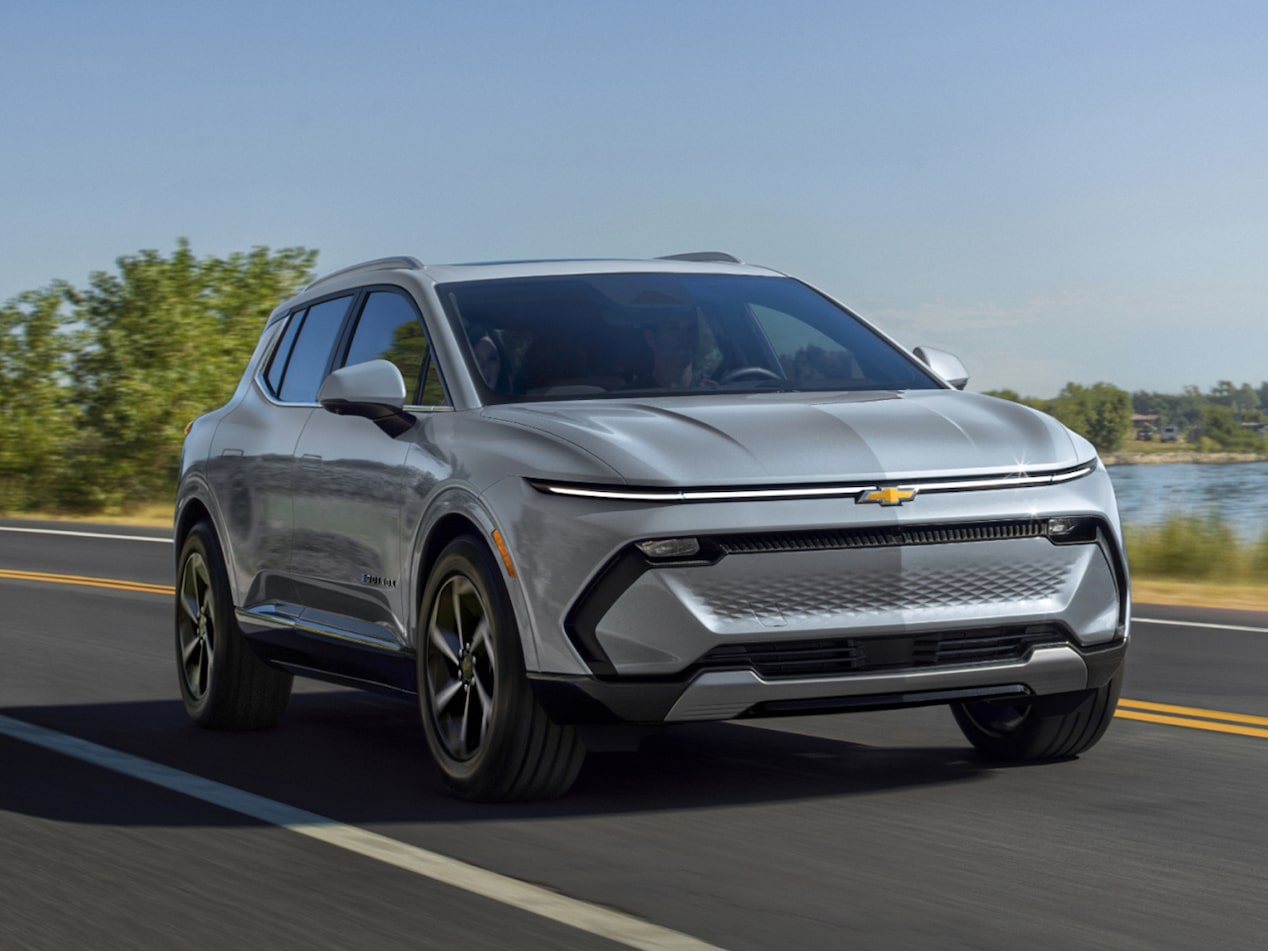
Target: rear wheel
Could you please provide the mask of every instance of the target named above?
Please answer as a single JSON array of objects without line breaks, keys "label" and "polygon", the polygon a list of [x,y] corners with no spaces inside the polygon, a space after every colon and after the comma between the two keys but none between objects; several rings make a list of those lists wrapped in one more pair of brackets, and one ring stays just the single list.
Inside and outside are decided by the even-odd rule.
[{"label": "rear wheel", "polygon": [[461,798],[486,801],[552,798],[564,794],[575,780],[586,752],[572,726],[553,723],[537,702],[528,683],[518,629],[499,570],[489,550],[473,537],[462,537],[449,544],[440,555],[423,594],[417,655],[420,706],[427,743],[448,787]]},{"label": "rear wheel", "polygon": [[1105,685],[1085,690],[1036,698],[1023,702],[995,701],[973,701],[952,706],[953,715],[966,738],[980,751],[993,758],[1008,760],[1037,760],[1067,758],[1082,753],[1098,742],[1112,719],[1121,687],[1123,672],[1122,667]]},{"label": "rear wheel", "polygon": [[179,683],[187,713],[201,726],[218,729],[253,729],[273,726],[280,720],[291,694],[293,676],[266,666],[255,654],[236,623],[224,560],[217,536],[209,524],[201,521],[189,533],[182,547],[178,567],[175,613],[175,636]]}]

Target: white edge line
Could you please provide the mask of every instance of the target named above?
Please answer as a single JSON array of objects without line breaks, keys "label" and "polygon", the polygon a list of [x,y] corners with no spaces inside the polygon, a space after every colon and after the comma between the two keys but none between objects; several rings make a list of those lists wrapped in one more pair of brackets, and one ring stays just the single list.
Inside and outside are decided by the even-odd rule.
[{"label": "white edge line", "polygon": [[11,737],[131,777],[361,855],[450,886],[505,904],[617,943],[647,951],[720,951],[715,946],[617,911],[592,904],[384,836],[245,791],[72,736],[0,715],[0,732]]},{"label": "white edge line", "polygon": [[131,535],[59,530],[4,526],[0,526],[0,532],[7,532],[92,538],[149,542],[172,544],[172,538]]},{"label": "white edge line", "polygon": [[1249,626],[1232,625],[1212,623],[1132,617],[1132,624],[1141,623],[1167,625],[1187,627],[1268,634],[1268,628]]}]

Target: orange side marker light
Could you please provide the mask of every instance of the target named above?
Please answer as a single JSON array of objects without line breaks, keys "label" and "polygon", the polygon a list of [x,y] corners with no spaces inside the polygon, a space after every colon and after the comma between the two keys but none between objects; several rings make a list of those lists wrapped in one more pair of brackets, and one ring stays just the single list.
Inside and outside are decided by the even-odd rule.
[{"label": "orange side marker light", "polygon": [[517,574],[507,548],[499,531],[495,529],[492,534],[493,539],[496,545],[507,571],[508,575],[512,578],[516,578]]}]

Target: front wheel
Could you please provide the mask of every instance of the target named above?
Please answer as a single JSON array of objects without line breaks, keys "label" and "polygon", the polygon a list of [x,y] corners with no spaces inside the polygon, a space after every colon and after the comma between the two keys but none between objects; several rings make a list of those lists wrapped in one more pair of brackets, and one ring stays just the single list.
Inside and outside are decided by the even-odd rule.
[{"label": "front wheel", "polygon": [[1003,760],[1043,760],[1067,758],[1081,754],[1099,741],[1113,717],[1121,687],[1123,672],[1121,668],[1105,685],[1085,690],[1036,698],[1023,702],[1001,701],[974,701],[952,705],[952,712],[964,736],[980,751],[990,757]]},{"label": "front wheel", "polygon": [[175,637],[180,689],[188,715],[201,726],[217,729],[253,729],[274,726],[280,719],[290,698],[293,676],[265,665],[256,655],[236,623],[225,563],[217,535],[208,522],[200,522],[187,534],[179,556],[175,612]]},{"label": "front wheel", "polygon": [[419,695],[424,731],[431,752],[449,789],[462,798],[484,801],[554,798],[571,788],[586,753],[573,727],[554,723],[537,702],[528,683],[518,629],[500,571],[488,548],[472,537],[460,537],[448,545],[439,556],[422,596],[417,654]]}]

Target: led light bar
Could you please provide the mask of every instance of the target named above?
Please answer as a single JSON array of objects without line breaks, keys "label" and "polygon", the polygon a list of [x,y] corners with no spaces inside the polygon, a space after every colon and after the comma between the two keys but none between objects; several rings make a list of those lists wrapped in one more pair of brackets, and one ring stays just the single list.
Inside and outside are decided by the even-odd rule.
[{"label": "led light bar", "polygon": [[[714,501],[757,501],[801,498],[856,497],[865,492],[875,492],[883,488],[880,484],[779,486],[766,488],[727,488],[723,487],[671,488],[585,484],[529,479],[528,483],[538,491],[553,495],[621,501],[672,503]],[[930,493],[1032,487],[1064,483],[1089,475],[1096,469],[1098,463],[1094,460],[1073,468],[1063,468],[1046,472],[1008,473],[963,480],[901,480],[904,487],[915,488],[923,495]]]}]

